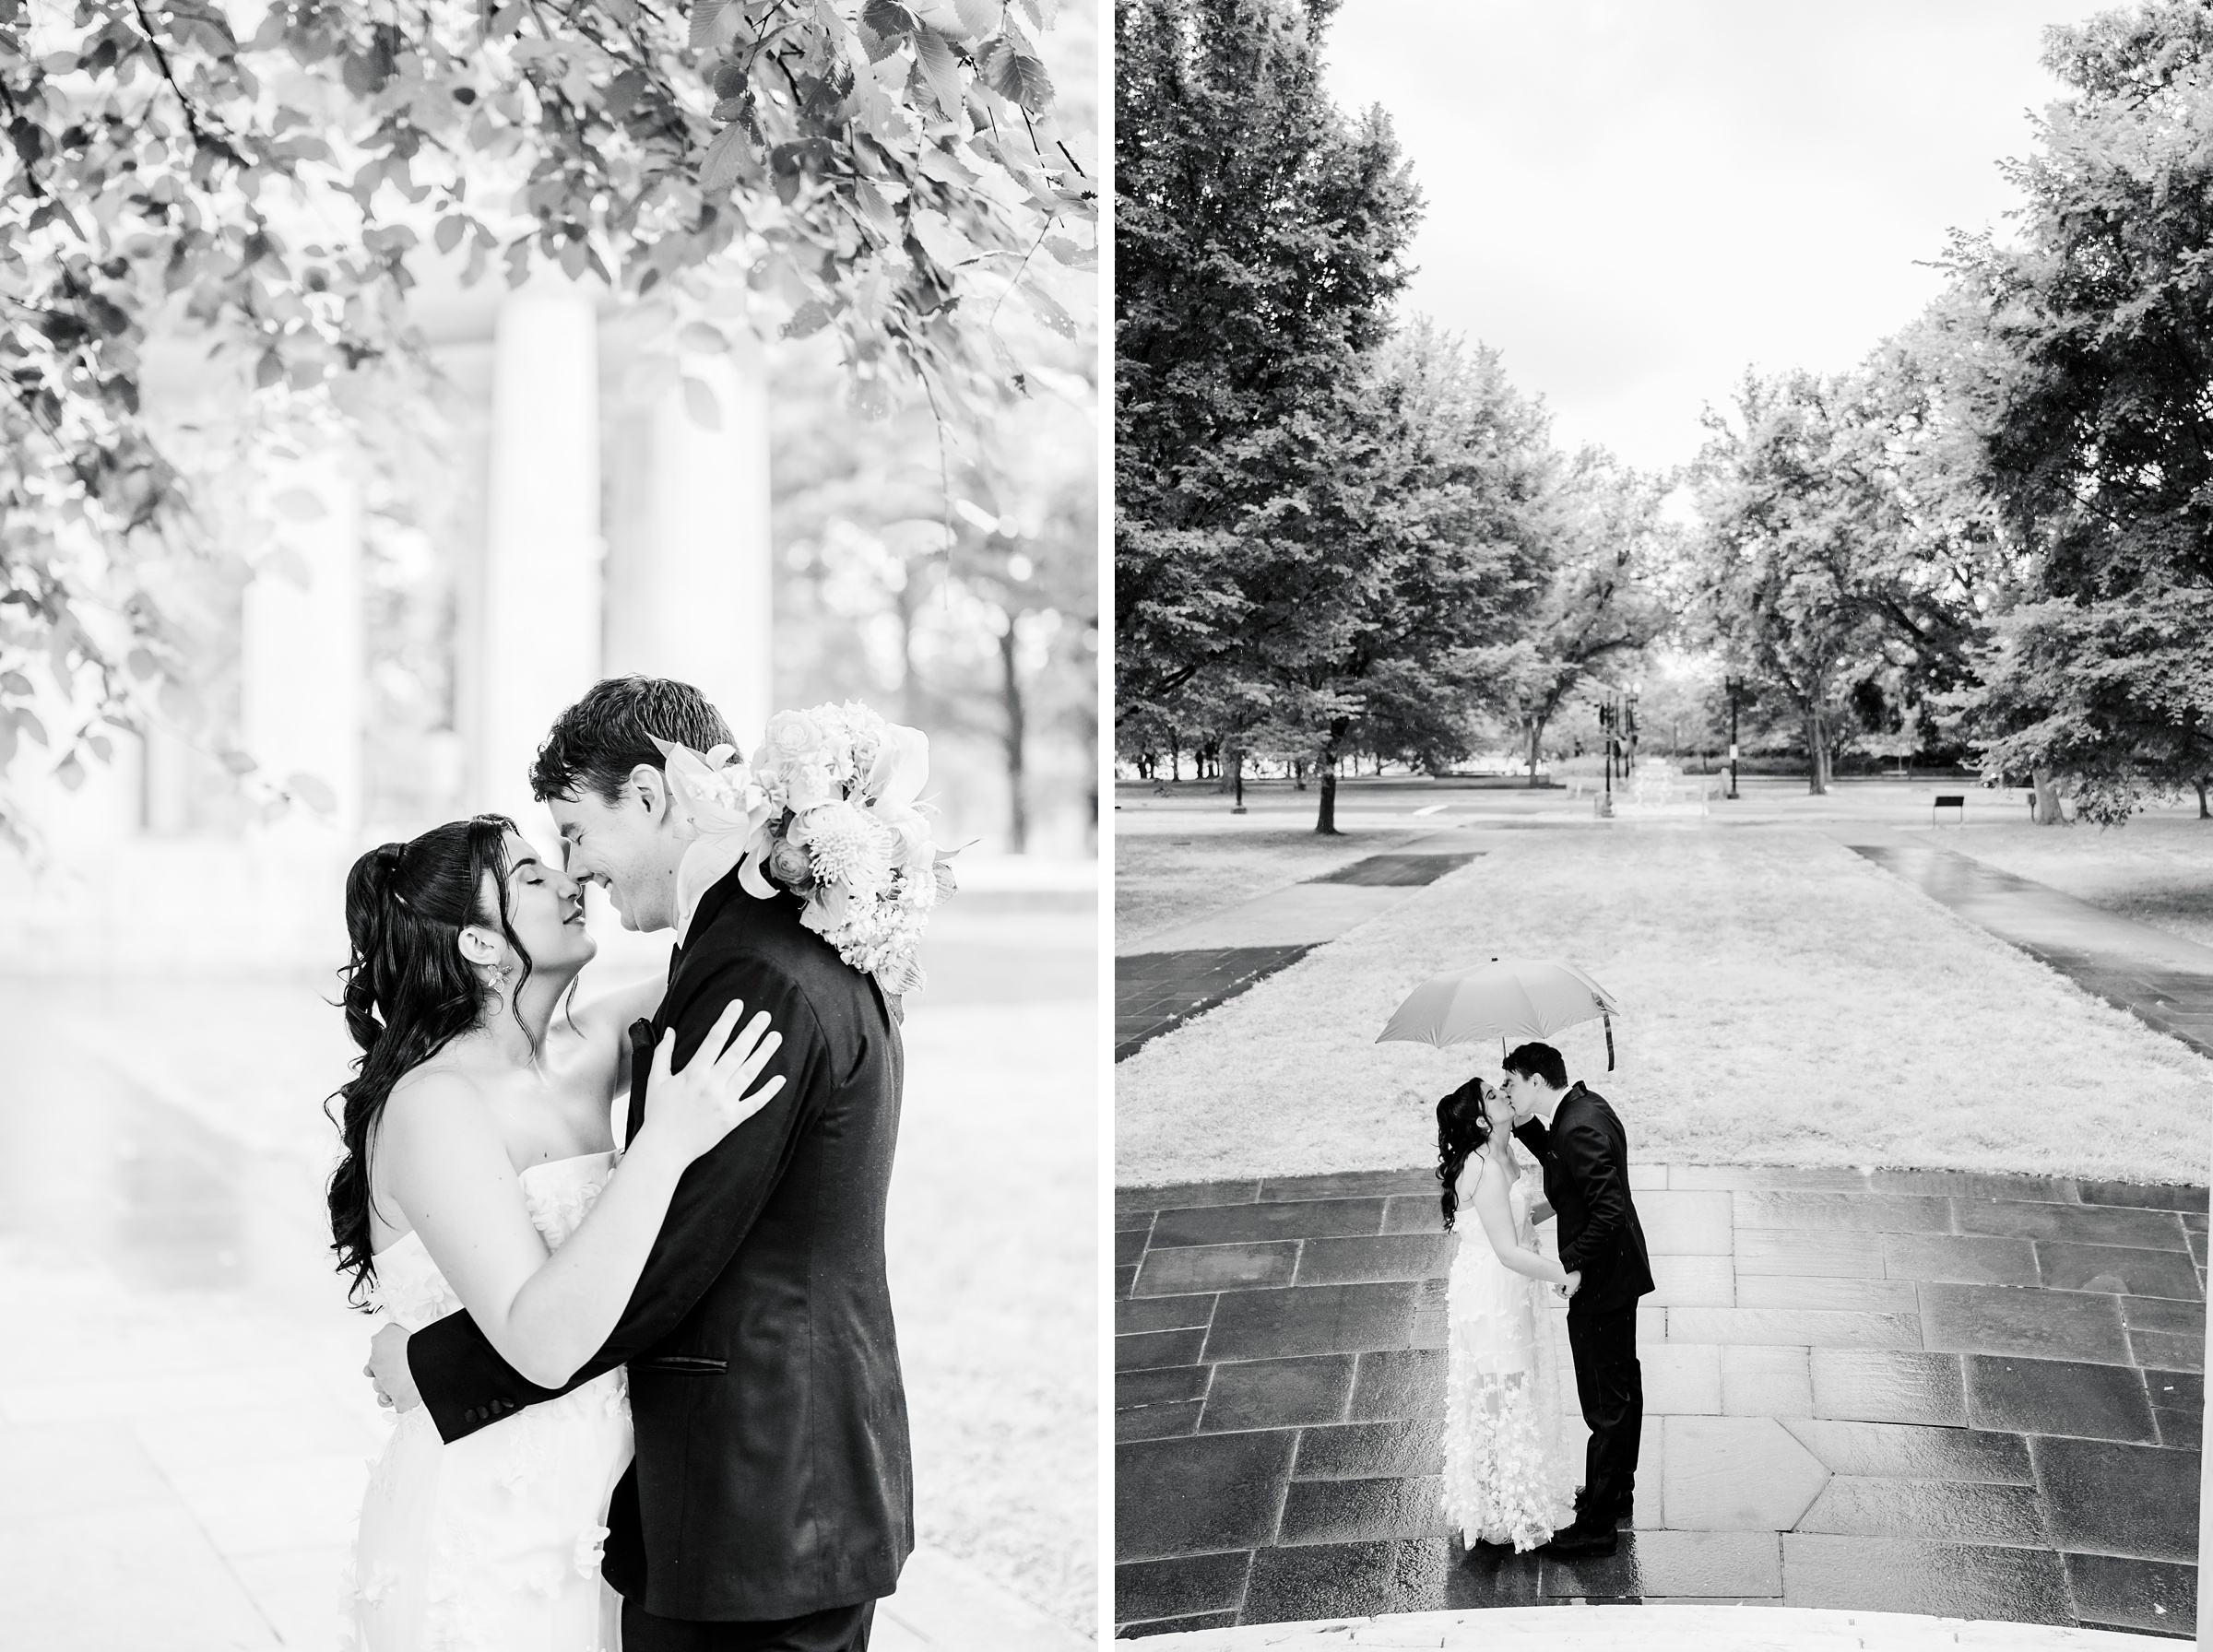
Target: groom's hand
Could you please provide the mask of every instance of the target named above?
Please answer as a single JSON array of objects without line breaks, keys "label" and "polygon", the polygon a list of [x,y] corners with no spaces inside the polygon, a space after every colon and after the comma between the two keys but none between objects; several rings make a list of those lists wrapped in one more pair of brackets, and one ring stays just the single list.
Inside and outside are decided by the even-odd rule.
[{"label": "groom's hand", "polygon": [[1561,1289],[1564,1298],[1572,1299],[1580,1286],[1581,1275],[1580,1270],[1568,1272]]},{"label": "groom's hand", "polygon": [[373,1336],[369,1363],[363,1368],[375,1386],[380,1402],[401,1413],[422,1403],[408,1365],[406,1350],[409,1333],[396,1324],[388,1324]]}]

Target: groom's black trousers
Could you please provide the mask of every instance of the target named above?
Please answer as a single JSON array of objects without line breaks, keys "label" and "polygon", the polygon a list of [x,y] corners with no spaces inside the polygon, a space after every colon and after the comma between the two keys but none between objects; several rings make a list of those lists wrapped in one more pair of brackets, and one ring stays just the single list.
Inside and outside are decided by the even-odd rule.
[{"label": "groom's black trousers", "polygon": [[1568,1328],[1580,1407],[1591,1434],[1586,1456],[1586,1507],[1593,1512],[1593,1523],[1605,1523],[1621,1500],[1632,1494],[1639,1448],[1643,1410],[1640,1365],[1636,1353],[1636,1305],[1584,1318],[1570,1313]]},{"label": "groom's black trousers", "polygon": [[621,1611],[622,1652],[867,1652],[875,1602],[871,1600],[777,1621],[709,1622],[682,1621],[653,1616],[626,1596]]}]

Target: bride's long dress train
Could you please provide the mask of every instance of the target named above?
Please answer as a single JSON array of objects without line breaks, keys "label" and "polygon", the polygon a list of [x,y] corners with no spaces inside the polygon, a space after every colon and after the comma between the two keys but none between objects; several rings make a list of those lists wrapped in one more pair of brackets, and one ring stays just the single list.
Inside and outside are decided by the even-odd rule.
[{"label": "bride's long dress train", "polygon": [[[1442,1504],[1469,1548],[1481,1541],[1529,1551],[1571,1522],[1577,1465],[1564,1447],[1555,1353],[1538,1281],[1503,1267],[1472,1212],[1463,1208],[1455,1229],[1461,1236],[1449,1279],[1447,1409]],[[1534,1249],[1530,1174],[1522,1174],[1509,1186],[1509,1207],[1520,1243]]]},{"label": "bride's long dress train", "polygon": [[[365,1652],[620,1652],[620,1598],[601,1581],[600,1561],[609,1494],[633,1454],[625,1374],[617,1369],[559,1398],[520,1410],[450,1445],[442,1442],[425,1407],[403,1412],[371,1473],[343,1611],[341,1646]],[[519,1177],[533,1223],[553,1248],[574,1233],[608,1180],[614,1156],[602,1152],[531,1166]],[[376,1257],[376,1307],[412,1331],[462,1306],[418,1238],[411,1233]]]}]

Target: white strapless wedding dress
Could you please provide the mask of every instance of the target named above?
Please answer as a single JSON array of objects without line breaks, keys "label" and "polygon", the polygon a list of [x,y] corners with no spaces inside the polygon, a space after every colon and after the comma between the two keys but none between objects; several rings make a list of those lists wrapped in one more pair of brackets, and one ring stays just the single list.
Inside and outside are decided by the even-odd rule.
[{"label": "white strapless wedding dress", "polygon": [[[1463,1203],[1457,1215],[1458,1247],[1449,1278],[1447,1406],[1442,1505],[1468,1547],[1480,1541],[1531,1550],[1570,1523],[1578,1468],[1563,1441],[1556,1359],[1541,1283],[1501,1265],[1474,1213]],[[1518,1239],[1525,1248],[1535,1249],[1530,1173],[1525,1170],[1509,1186],[1509,1201]]]},{"label": "white strapless wedding dress", "polygon": [[[617,1369],[558,1398],[522,1410],[450,1445],[443,1443],[425,1407],[402,1413],[371,1474],[342,1611],[341,1646],[365,1652],[619,1652],[621,1599],[601,1581],[600,1564],[610,1492],[633,1456],[625,1373]],[[601,1152],[530,1166],[519,1175],[531,1220],[551,1248],[574,1233],[609,1177],[614,1155]],[[412,1332],[463,1305],[412,1232],[377,1256],[374,1306]]]}]

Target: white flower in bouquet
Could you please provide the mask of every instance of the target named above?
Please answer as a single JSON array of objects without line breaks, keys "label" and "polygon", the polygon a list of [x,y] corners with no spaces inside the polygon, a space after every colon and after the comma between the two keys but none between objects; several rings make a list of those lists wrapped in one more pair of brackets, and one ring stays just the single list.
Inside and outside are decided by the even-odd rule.
[{"label": "white flower in bouquet", "polygon": [[[928,741],[920,731],[890,724],[863,703],[852,702],[775,714],[749,769],[726,747],[704,756],[665,745],[672,793],[685,805],[695,828],[716,846],[701,862],[719,878],[733,863],[748,893],[767,900],[781,887],[804,901],[801,921],[833,945],[850,966],[874,976],[888,994],[902,995],[923,984],[915,955],[930,911],[954,886],[950,867],[938,853],[917,798],[928,770]],[[704,886],[683,900],[689,879],[680,871],[680,912],[689,914]]]}]

